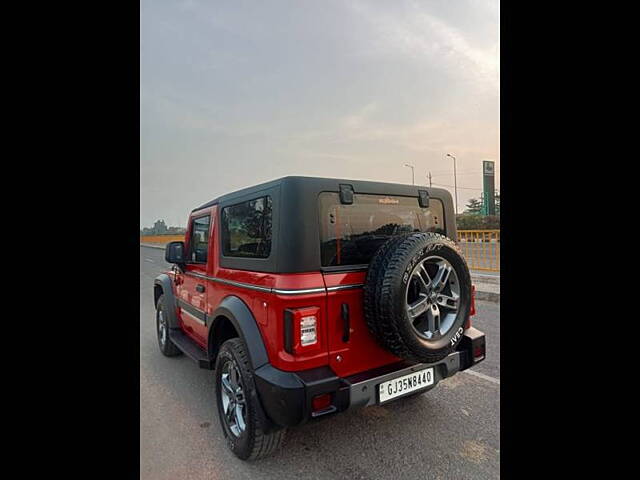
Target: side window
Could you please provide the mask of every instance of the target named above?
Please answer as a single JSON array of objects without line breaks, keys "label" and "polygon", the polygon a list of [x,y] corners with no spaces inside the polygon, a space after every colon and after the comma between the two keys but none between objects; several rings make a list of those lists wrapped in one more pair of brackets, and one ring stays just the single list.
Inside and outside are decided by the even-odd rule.
[{"label": "side window", "polygon": [[189,252],[188,257],[190,263],[207,263],[207,257],[209,241],[209,237],[210,215],[193,219],[192,224],[191,235],[189,243]]},{"label": "side window", "polygon": [[223,208],[222,213],[221,231],[222,239],[222,250],[224,256],[252,258],[269,258],[271,249],[272,215],[271,197],[267,196]]}]

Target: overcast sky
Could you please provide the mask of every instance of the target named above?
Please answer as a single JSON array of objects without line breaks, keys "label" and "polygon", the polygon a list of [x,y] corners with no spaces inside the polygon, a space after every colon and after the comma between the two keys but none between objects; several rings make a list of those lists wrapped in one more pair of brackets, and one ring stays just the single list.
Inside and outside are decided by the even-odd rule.
[{"label": "overcast sky", "polygon": [[499,1],[485,0],[359,1],[355,0],[181,1],[141,0],[140,73],[140,228],[163,218],[170,226],[185,226],[189,211],[223,193],[286,175],[307,175],[411,183],[411,170],[403,164],[415,164],[416,183],[428,184],[426,174],[431,169],[434,186],[453,186],[453,161],[444,155],[449,152],[457,157],[459,207],[482,192],[482,159],[496,160],[497,183],[500,170],[499,131]]}]

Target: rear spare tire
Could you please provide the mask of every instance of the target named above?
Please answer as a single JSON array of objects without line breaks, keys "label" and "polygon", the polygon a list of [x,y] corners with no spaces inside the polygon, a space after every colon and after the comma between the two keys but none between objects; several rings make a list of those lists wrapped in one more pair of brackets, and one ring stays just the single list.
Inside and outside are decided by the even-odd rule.
[{"label": "rear spare tire", "polygon": [[408,360],[429,363],[437,362],[453,351],[461,339],[465,323],[469,315],[471,296],[471,280],[467,264],[455,243],[443,235],[432,233],[415,233],[390,240],[376,252],[370,264],[364,288],[364,316],[371,332],[381,346],[397,356]]}]

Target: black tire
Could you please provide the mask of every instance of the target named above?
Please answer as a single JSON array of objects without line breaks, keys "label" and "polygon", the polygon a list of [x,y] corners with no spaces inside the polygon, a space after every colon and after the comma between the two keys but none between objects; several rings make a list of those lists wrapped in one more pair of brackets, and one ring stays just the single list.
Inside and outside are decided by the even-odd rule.
[{"label": "black tire", "polygon": [[[369,289],[365,285],[364,292],[364,303],[363,307],[365,320],[369,329],[376,338],[381,335],[379,328],[380,323],[377,320],[379,313],[378,308],[379,304],[376,300],[379,296],[382,283],[373,281]],[[390,257],[387,253],[406,238],[406,234],[392,237],[379,248],[369,264],[369,272],[373,271],[378,272],[386,270]]]},{"label": "black tire", "polygon": [[[238,338],[233,338],[223,343],[216,360],[215,374],[217,406],[221,425],[230,450],[239,458],[243,460],[254,460],[268,456],[280,448],[283,442],[286,430],[285,428],[266,434],[258,414],[258,395],[255,387],[252,370],[246,348],[242,340]],[[223,406],[222,395],[222,379],[223,369],[228,362],[234,362],[238,368],[240,385],[243,392],[245,415],[245,427],[243,431],[237,434],[232,431],[229,423],[226,418]]]},{"label": "black tire", "polygon": [[[439,361],[451,353],[462,338],[463,326],[468,317],[471,299],[471,280],[468,267],[460,251],[454,242],[445,236],[434,233],[413,233],[388,242],[377,252],[370,264],[364,288],[364,313],[367,324],[372,334],[380,345],[398,357],[417,362],[432,363]],[[450,328],[441,336],[430,339],[420,335],[413,327],[406,310],[407,294],[407,284],[411,278],[411,273],[416,265],[423,260],[434,256],[445,259],[453,269],[457,277],[459,292],[457,309]]]},{"label": "black tire", "polygon": [[[169,326],[165,315],[163,315],[164,306],[163,299],[163,295],[161,294],[157,301],[156,310],[156,328],[159,347],[164,356],[171,357],[179,356],[182,352],[174,345],[169,336],[168,333]],[[165,332],[164,341],[163,341],[161,329],[161,323],[164,323]]]}]

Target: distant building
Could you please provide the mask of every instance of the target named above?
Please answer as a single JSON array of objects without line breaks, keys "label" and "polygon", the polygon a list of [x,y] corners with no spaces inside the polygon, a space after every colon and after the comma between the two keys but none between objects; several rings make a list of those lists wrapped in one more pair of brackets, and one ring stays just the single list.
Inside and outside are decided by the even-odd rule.
[{"label": "distant building", "polygon": [[146,227],[140,230],[140,235],[148,236],[149,235],[180,235],[185,233],[185,228],[181,227],[167,227],[164,220],[159,220],[154,223],[154,226],[150,228]]},{"label": "distant building", "polygon": [[159,220],[157,221],[156,221],[153,228],[155,232],[156,235],[160,235],[167,234],[168,230],[164,220]]}]

